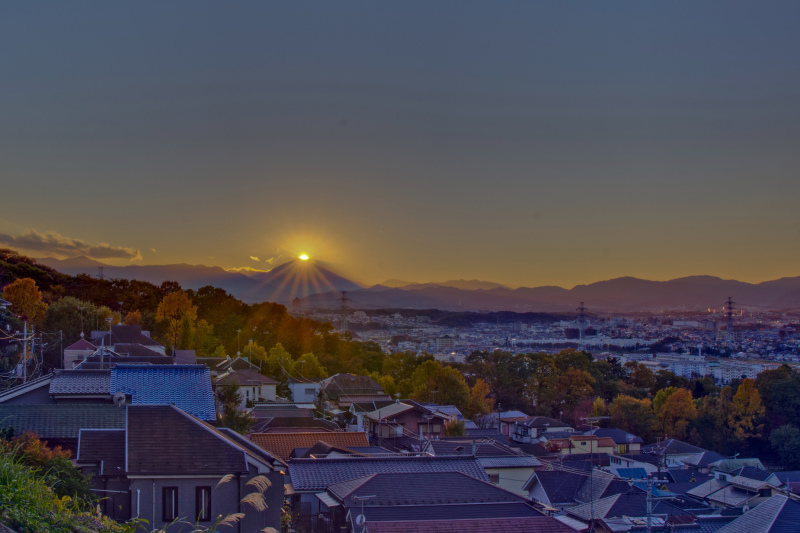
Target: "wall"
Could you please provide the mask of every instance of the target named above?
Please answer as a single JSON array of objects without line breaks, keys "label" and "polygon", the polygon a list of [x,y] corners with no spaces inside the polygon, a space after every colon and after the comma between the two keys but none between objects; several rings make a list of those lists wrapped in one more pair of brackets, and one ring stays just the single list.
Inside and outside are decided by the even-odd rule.
[{"label": "wall", "polygon": [[485,470],[488,475],[499,475],[499,482],[495,485],[521,496],[528,497],[528,492],[522,488],[530,478],[534,471],[534,467],[527,467],[525,468],[486,468]]}]

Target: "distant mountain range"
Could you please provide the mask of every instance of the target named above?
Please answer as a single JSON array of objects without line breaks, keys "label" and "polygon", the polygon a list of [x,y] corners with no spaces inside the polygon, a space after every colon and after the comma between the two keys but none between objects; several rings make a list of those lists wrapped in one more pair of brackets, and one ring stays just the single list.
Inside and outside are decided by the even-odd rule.
[{"label": "distant mountain range", "polygon": [[800,309],[800,276],[754,284],[708,276],[694,276],[665,281],[654,281],[625,277],[579,286],[568,289],[552,286],[512,289],[496,283],[476,280],[455,280],[433,283],[415,283],[393,280],[370,287],[365,287],[336,273],[322,262],[294,260],[281,265],[268,272],[230,272],[218,267],[182,264],[114,267],[83,257],[62,260],[45,258],[36,261],[67,274],[76,275],[82,273],[97,275],[101,266],[106,277],[114,278],[137,279],[159,284],[166,280],[177,281],[182,287],[196,289],[206,285],[219,287],[248,303],[267,300],[288,304],[297,296],[305,307],[338,307],[342,289],[347,291],[353,308],[408,308],[477,311],[559,312],[572,311],[582,302],[593,311],[655,311],[671,309],[702,310],[709,308],[721,309],[728,296],[732,296],[738,308],[787,309]]}]

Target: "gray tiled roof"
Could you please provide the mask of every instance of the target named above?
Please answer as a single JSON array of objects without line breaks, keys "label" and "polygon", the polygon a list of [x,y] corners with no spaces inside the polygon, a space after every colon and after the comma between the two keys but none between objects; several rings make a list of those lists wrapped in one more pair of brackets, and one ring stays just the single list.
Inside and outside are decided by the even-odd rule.
[{"label": "gray tiled roof", "polygon": [[124,428],[125,422],[125,411],[112,404],[68,404],[14,405],[0,405],[0,427],[14,427],[17,434],[26,431],[31,431],[43,438],[66,439],[77,439],[79,430],[83,428],[104,429]]},{"label": "gray tiled roof", "polygon": [[794,501],[783,495],[775,495],[770,498],[719,530],[719,533],[796,533],[800,528],[800,503]]},{"label": "gray tiled roof", "polygon": [[460,472],[480,480],[488,481],[488,477],[484,470],[473,457],[427,457],[423,456],[413,457],[398,456],[389,458],[358,457],[330,458],[324,460],[306,459],[290,459],[288,468],[294,490],[298,492],[317,491],[324,490],[328,485],[376,473],[410,473],[433,472]]},{"label": "gray tiled roof", "polygon": [[480,465],[484,468],[531,468],[541,466],[542,464],[539,460],[532,456],[505,456],[501,457],[478,457],[477,460]]},{"label": "gray tiled roof", "polygon": [[50,383],[49,393],[57,395],[74,394],[110,395],[110,382],[111,370],[55,370]]},{"label": "gray tiled roof", "polygon": [[102,461],[103,475],[118,475],[124,472],[125,466],[125,429],[81,429],[80,433],[76,459],[79,463],[98,463]]}]

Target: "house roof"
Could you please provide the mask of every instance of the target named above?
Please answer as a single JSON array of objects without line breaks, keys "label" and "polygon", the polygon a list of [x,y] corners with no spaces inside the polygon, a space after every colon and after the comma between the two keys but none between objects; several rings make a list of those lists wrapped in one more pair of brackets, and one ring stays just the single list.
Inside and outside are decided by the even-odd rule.
[{"label": "house roof", "polygon": [[197,356],[195,350],[175,350],[174,355],[176,364],[197,364]]},{"label": "house roof", "polygon": [[370,446],[365,432],[303,432],[301,433],[252,433],[247,437],[255,444],[283,460],[288,460],[295,448],[312,448],[318,441],[323,441],[331,446],[349,448],[355,446]]},{"label": "house roof", "polygon": [[312,418],[311,416],[299,417],[270,417],[258,418],[258,420],[251,429],[251,433],[280,433],[299,432],[304,433],[312,431],[317,432],[336,432],[340,431],[339,426],[335,423],[328,420]]},{"label": "house roof", "polygon": [[542,464],[539,460],[532,456],[521,456],[484,457],[477,457],[476,459],[483,468],[533,468],[541,466]]},{"label": "house roof", "polygon": [[340,405],[344,406],[352,404],[358,404],[374,402],[394,402],[389,394],[355,394],[353,395],[343,394],[338,397],[337,401]]},{"label": "house roof", "polygon": [[361,507],[360,503],[354,505],[348,498],[356,493],[375,495],[364,503],[364,507],[423,505],[446,505],[491,502],[495,503],[504,502],[508,503],[525,502],[524,498],[490,483],[476,479],[460,472],[436,472],[390,473],[384,472],[329,485],[326,490],[348,507]]},{"label": "house roof", "polygon": [[89,351],[89,350],[93,351],[97,349],[97,346],[96,346],[82,338],[77,341],[64,349],[64,351]]},{"label": "house roof", "polygon": [[600,437],[607,437],[612,439],[614,443],[619,445],[626,444],[637,444],[635,443],[643,444],[643,440],[637,436],[622,430],[615,428],[595,428],[586,432],[586,434],[593,435]]},{"label": "house roof", "polygon": [[535,416],[525,417],[524,419],[515,421],[518,424],[530,428],[542,429],[543,428],[552,428],[556,427],[561,428],[571,428],[571,426],[563,421],[547,417]]},{"label": "house roof", "polygon": [[707,451],[703,449],[676,439],[667,439],[659,444],[657,443],[647,445],[642,448],[642,451],[648,453],[658,453],[662,455],[692,455],[701,453]]},{"label": "house roof", "polygon": [[347,373],[339,373],[320,381],[322,389],[326,391],[327,396],[331,398],[337,398],[341,395],[353,395],[383,393],[386,391],[374,380],[368,376],[358,376]]},{"label": "house roof", "polygon": [[202,365],[137,366],[119,365],[111,371],[111,395],[120,391],[132,396],[132,404],[159,404],[166,405],[173,404],[190,414],[204,420],[216,420],[216,415],[209,369]]},{"label": "house roof", "polygon": [[760,504],[718,531],[721,533],[793,533],[797,531],[800,523],[800,504],[784,495],[775,495]]},{"label": "house roof", "polygon": [[[642,517],[647,515],[647,497],[646,492],[638,491],[627,493],[621,493],[602,498],[592,503],[587,503],[567,509],[567,514],[588,521],[592,519],[629,516],[630,517]],[[666,514],[672,516],[678,516],[691,514],[666,500],[659,500],[653,503],[652,514]]]},{"label": "house roof", "polygon": [[471,438],[489,438],[504,444],[509,444],[508,437],[496,428],[465,428],[466,435]]},{"label": "house roof", "polygon": [[473,455],[477,457],[487,457],[518,456],[522,455],[511,448],[503,444],[489,441],[478,441],[471,439],[460,438],[458,439],[436,440],[431,440],[425,451],[432,451],[433,455],[439,456],[446,455]]},{"label": "house roof", "polygon": [[374,411],[367,413],[366,416],[370,419],[374,421],[390,419],[401,414],[415,409],[413,406],[402,403],[394,403]]},{"label": "house roof", "polygon": [[247,472],[249,459],[265,463],[265,455],[246,448],[233,437],[190,415],[173,405],[128,405],[126,409],[127,417],[126,423],[127,471],[129,475],[223,475]]},{"label": "house roof", "polygon": [[544,533],[575,533],[575,530],[563,524],[554,518],[539,516],[530,517],[457,519],[420,521],[416,520],[375,522],[369,524],[369,533],[483,533],[487,531],[502,531],[506,533],[527,533],[531,532]]},{"label": "house roof", "polygon": [[135,325],[112,325],[109,332],[95,339],[95,342],[101,342],[108,346],[114,346],[119,343],[124,344],[138,344],[146,346],[163,346],[149,337],[143,334],[141,326]]},{"label": "house roof", "polygon": [[703,468],[707,468],[712,463],[726,458],[724,456],[714,451],[705,451],[688,457],[683,460],[683,463],[690,466],[695,466]]},{"label": "house roof", "polygon": [[17,435],[25,431],[30,431],[45,439],[77,439],[80,429],[85,428],[104,429],[123,428],[125,424],[125,411],[112,404],[92,404],[65,403],[61,404],[15,405],[0,405],[0,427],[14,427]]},{"label": "house roof", "polygon": [[370,401],[355,402],[350,405],[350,410],[356,413],[360,412],[365,413],[380,409],[390,405],[397,402],[394,400],[381,400],[377,401],[369,400]]},{"label": "house roof", "polygon": [[23,395],[40,388],[48,387],[52,379],[52,373],[50,373],[32,380],[30,380],[26,383],[15,386],[0,393],[0,404],[9,401],[15,397]]},{"label": "house roof", "polygon": [[523,487],[527,490],[532,489],[535,484],[539,484],[546,495],[551,505],[566,504],[570,504],[574,502],[576,494],[585,479],[585,475],[574,472],[570,472],[557,470],[541,470],[535,472]]},{"label": "house roof", "polygon": [[50,394],[55,395],[68,395],[72,394],[89,395],[110,395],[111,370],[54,370],[49,389]]},{"label": "house roof", "polygon": [[435,472],[461,472],[477,479],[488,481],[488,477],[485,471],[473,457],[395,456],[397,457],[339,457],[322,460],[314,459],[291,459],[288,464],[293,487],[296,492],[320,491],[332,484],[377,473],[412,473]]},{"label": "house roof", "polygon": [[252,370],[236,370],[222,375],[217,378],[216,383],[218,385],[228,385],[234,383],[240,386],[256,386],[279,383],[277,380],[263,375]]},{"label": "house roof", "polygon": [[749,466],[755,467],[762,470],[767,470],[758,458],[752,458],[730,459],[725,458],[711,463],[709,464],[709,468],[715,471],[720,471],[728,473],[733,473],[744,467]]},{"label": "house roof", "polygon": [[[399,522],[409,520],[416,523],[434,520],[482,520],[487,524],[492,519],[505,519],[519,517],[542,517],[542,513],[534,508],[531,504],[521,501],[519,502],[453,504],[449,505],[417,505],[412,507],[396,506],[386,506],[364,507],[364,513],[368,524],[376,524],[382,522]],[[372,525],[368,525],[367,531],[372,531]],[[409,515],[410,510],[413,514]]]},{"label": "house roof", "polygon": [[125,473],[125,429],[80,429],[79,434],[79,439],[76,458],[77,463],[102,463],[102,470],[98,475],[119,475]]},{"label": "house roof", "polygon": [[172,358],[167,356],[156,350],[149,348],[144,345],[132,343],[117,343],[114,347],[114,352],[120,355],[138,357],[161,357],[169,360],[166,364],[171,364],[174,362]]}]

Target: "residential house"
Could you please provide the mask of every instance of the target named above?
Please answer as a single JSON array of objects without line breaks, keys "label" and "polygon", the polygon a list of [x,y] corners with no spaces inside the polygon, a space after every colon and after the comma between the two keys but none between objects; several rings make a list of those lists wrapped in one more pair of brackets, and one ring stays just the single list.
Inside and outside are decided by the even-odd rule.
[{"label": "residential house", "polygon": [[238,389],[241,399],[240,408],[244,409],[256,401],[275,401],[278,381],[251,370],[231,370],[218,376],[214,382],[215,387],[231,385],[235,385]]},{"label": "residential house", "polygon": [[346,421],[348,431],[367,431],[366,415],[371,412],[385,408],[397,402],[390,399],[377,401],[373,400],[369,400],[365,402],[355,402],[350,405],[344,418]]},{"label": "residential house", "polygon": [[[500,528],[505,531],[521,530],[565,532],[569,530],[553,519],[545,516],[524,498],[459,472],[417,473],[376,473],[355,479],[329,485],[319,497],[328,510],[322,513],[329,515],[332,526],[338,531],[349,531],[353,533],[383,531],[385,526],[390,531],[427,531],[428,522],[452,521],[446,531],[486,531]],[[369,498],[361,500],[360,496],[369,494]]]},{"label": "residential house", "polygon": [[220,375],[230,371],[243,370],[248,370],[256,372],[262,371],[258,366],[248,361],[246,358],[238,357],[231,358],[229,355],[223,358],[219,357],[200,357],[196,358],[197,364],[205,365],[209,368],[211,377],[215,378]]},{"label": "residential house", "polygon": [[368,376],[358,376],[347,373],[339,373],[324,379],[320,381],[321,391],[327,399],[336,399],[343,395],[347,396],[364,395],[385,394],[385,390],[374,380]]},{"label": "residential house", "polygon": [[83,405],[100,403],[173,404],[201,419],[211,421],[216,419],[209,369],[201,365],[120,365],[110,369],[100,370],[59,370],[35,380],[0,393],[0,405],[38,405],[74,403]]},{"label": "residential house", "polygon": [[[124,428],[114,431],[102,431],[89,427],[81,429],[76,462],[85,473],[92,475],[93,488],[101,497],[114,496],[102,501],[106,514],[117,520],[140,518],[147,520],[150,528],[165,528],[168,533],[195,531],[195,525],[211,526],[218,517],[242,511],[246,514],[230,531],[248,532],[270,527],[280,530],[285,464],[232,431],[216,428],[172,405],[128,405],[122,409],[125,413]],[[264,495],[267,508],[261,511],[240,502],[250,494],[259,491],[257,478],[267,480]]]},{"label": "residential house", "polygon": [[582,454],[610,454],[615,452],[616,445],[612,439],[608,437],[599,437],[592,435],[573,435],[567,438],[552,439],[547,441],[546,448],[559,452],[563,455]]},{"label": "residential house", "polygon": [[97,349],[98,347],[82,338],[63,349],[63,367],[66,369],[73,369],[77,364],[93,354]]},{"label": "residential house", "polygon": [[[292,459],[288,461],[289,484],[287,491],[288,498],[294,512],[301,516],[317,517],[321,512],[329,513],[329,507],[318,498],[317,494],[324,492],[330,485],[379,473],[412,473],[417,474],[429,472],[437,473],[452,472],[460,472],[477,479],[489,481],[484,469],[480,466],[474,457],[449,456],[445,457],[434,457],[425,455],[407,456],[356,457],[336,457],[323,460],[310,458],[300,459]],[[422,486],[419,482],[418,488]]]},{"label": "residential house", "polygon": [[547,417],[529,416],[522,417],[506,417],[501,419],[500,424],[500,428],[501,432],[507,435],[512,442],[528,444],[534,443],[547,433],[556,432],[572,432],[573,428],[564,422],[559,420]]},{"label": "residential house", "polygon": [[289,389],[292,402],[307,403],[315,403],[321,386],[319,383],[310,381],[299,381],[293,378],[288,378],[287,383]]},{"label": "residential house", "polygon": [[372,439],[390,439],[399,438],[404,436],[436,438],[444,436],[444,425],[447,420],[445,416],[435,413],[412,401],[405,400],[401,402],[396,402],[366,414],[366,422],[368,426],[368,433]]},{"label": "residential house", "polygon": [[733,522],[718,530],[718,533],[796,533],[800,527],[800,502],[792,499],[785,495],[777,494],[765,501],[760,505],[737,518]]},{"label": "residential house", "polygon": [[636,453],[634,454],[611,454],[609,457],[609,471],[616,475],[627,478],[632,476],[627,476],[620,473],[622,471],[628,471],[627,474],[632,470],[640,470],[648,474],[659,471],[658,465],[660,457],[647,454]]},{"label": "residential house", "polygon": [[421,450],[435,456],[474,456],[478,462],[484,469],[489,477],[491,483],[516,494],[527,497],[527,492],[523,487],[535,469],[541,467],[542,463],[534,457],[520,453],[506,445],[488,440],[477,440],[459,437],[428,441]]},{"label": "residential house", "polygon": [[78,449],[79,432],[84,426],[100,429],[124,429],[125,419],[125,411],[109,402],[104,404],[83,404],[75,403],[53,404],[0,404],[0,428],[13,428],[14,434],[19,435],[26,431],[34,433],[51,446],[60,446],[74,452]]},{"label": "residential house", "polygon": [[141,355],[141,349],[145,349],[162,355],[166,355],[166,350],[164,346],[150,338],[150,331],[144,331],[140,325],[112,325],[109,331],[92,331],[91,336],[91,343],[97,347],[103,346],[119,354]]},{"label": "residential house", "polygon": [[365,433],[361,432],[319,432],[305,431],[307,432],[287,433],[251,433],[247,437],[251,442],[267,451],[271,454],[285,461],[289,459],[293,451],[298,448],[310,448],[321,441],[331,446],[344,448],[365,447],[370,446]]},{"label": "residential house", "polygon": [[657,443],[647,445],[642,447],[642,453],[654,454],[663,458],[663,464],[667,467],[678,467],[682,466],[685,459],[706,451],[703,449],[675,439],[667,439]]},{"label": "residential house", "polygon": [[593,428],[583,433],[586,435],[593,435],[599,437],[604,437],[611,438],[615,444],[614,454],[636,454],[641,452],[641,447],[644,443],[640,437],[616,428]]},{"label": "residential house", "polygon": [[752,508],[778,493],[778,486],[766,481],[740,476],[722,474],[686,492],[686,494],[717,508],[743,507]]}]

